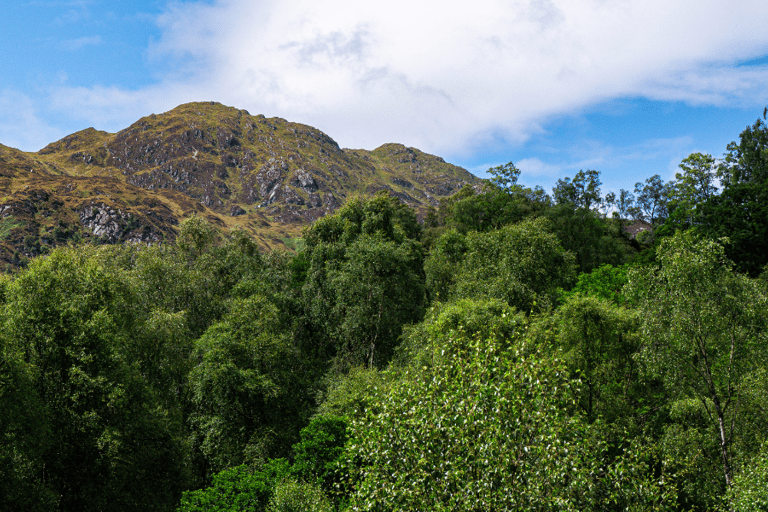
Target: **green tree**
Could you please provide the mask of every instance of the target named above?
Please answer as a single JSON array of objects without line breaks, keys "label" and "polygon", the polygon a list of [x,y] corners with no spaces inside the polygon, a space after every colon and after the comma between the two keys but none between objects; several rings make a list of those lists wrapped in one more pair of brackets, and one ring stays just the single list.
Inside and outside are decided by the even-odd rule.
[{"label": "green tree", "polygon": [[705,234],[715,237],[728,237],[731,243],[726,248],[726,253],[736,264],[739,269],[756,277],[768,262],[768,126],[765,121],[768,109],[763,112],[763,119],[759,119],[740,134],[740,141],[729,144],[725,159],[718,168],[718,175],[723,187],[722,193],[709,198],[703,206],[701,213],[701,229]]},{"label": "green tree", "polygon": [[675,173],[675,181],[671,184],[669,206],[671,217],[677,227],[688,227],[698,223],[699,212],[702,205],[717,193],[717,188],[714,184],[716,176],[716,160],[709,154],[693,153],[683,160],[679,166],[683,173]]},{"label": "green tree", "polygon": [[470,233],[467,237],[467,252],[456,273],[456,283],[452,292],[452,298],[498,298],[523,311],[530,311],[535,305],[544,306],[553,302],[558,287],[570,287],[575,277],[574,255],[563,250],[555,235],[550,232],[551,224],[545,219],[540,218],[526,221],[487,233]]},{"label": "green tree", "polygon": [[513,338],[525,323],[525,315],[501,300],[492,298],[490,299],[459,299],[454,301],[438,303],[430,308],[423,322],[409,326],[404,331],[402,344],[398,348],[398,353],[387,372],[391,379],[396,380],[395,376],[406,369],[412,374],[428,369],[442,360],[445,354],[443,345],[447,336],[457,332],[460,336],[483,338],[495,336],[501,339]]},{"label": "green tree", "polygon": [[489,180],[504,192],[511,192],[516,186],[520,175],[520,171],[511,161],[506,164],[490,168],[487,172],[494,177]]},{"label": "green tree", "polygon": [[453,196],[441,201],[440,210],[436,216],[434,223],[465,233],[469,231],[491,231],[522,220],[541,211],[551,205],[551,200],[540,187],[530,189],[517,184],[520,172],[513,163],[509,163],[488,169],[488,173],[493,175],[479,192],[470,186],[466,186]]},{"label": "green tree", "polygon": [[58,497],[54,490],[45,485],[43,477],[45,470],[44,456],[50,445],[54,434],[50,429],[46,416],[45,405],[35,391],[34,368],[22,360],[17,350],[4,340],[0,354],[0,497],[0,511],[9,512],[24,510],[32,512],[54,510]]},{"label": "green tree", "polygon": [[563,293],[563,298],[568,298],[578,294],[600,298],[611,301],[615,304],[620,305],[625,302],[623,290],[628,281],[627,274],[629,265],[613,266],[609,264],[604,264],[588,273],[583,273],[579,274],[575,286],[568,292]]},{"label": "green tree", "polygon": [[332,512],[335,510],[331,502],[322,490],[317,485],[291,479],[287,479],[276,486],[266,510],[268,512]]},{"label": "green tree", "polygon": [[609,422],[629,413],[633,405],[632,400],[639,395],[634,388],[639,386],[638,370],[633,357],[639,346],[637,338],[637,316],[632,312],[602,299],[577,294],[570,297],[555,313],[555,324],[557,328],[555,343],[561,349],[572,375],[582,382],[578,394],[578,404],[590,424],[600,417]]},{"label": "green tree", "polygon": [[293,446],[294,460],[291,470],[292,474],[307,482],[316,484],[328,493],[332,493],[338,481],[337,474],[337,467],[345,452],[344,447],[348,438],[347,425],[347,420],[340,417],[330,416],[316,416],[301,432],[301,440]]},{"label": "green tree", "polygon": [[764,363],[766,355],[766,296],[757,283],[733,271],[733,264],[726,258],[723,244],[710,240],[700,240],[689,234],[680,234],[662,242],[657,253],[661,268],[646,267],[636,268],[630,272],[629,289],[643,315],[642,330],[644,340],[641,355],[648,372],[664,380],[668,390],[675,391],[677,400],[695,399],[701,406],[716,440],[724,485],[730,487],[735,467],[733,444],[743,412],[739,406],[739,400],[749,376]]},{"label": "green tree", "polygon": [[436,241],[432,250],[424,263],[426,289],[431,301],[447,300],[455,283],[456,273],[464,258],[467,248],[466,237],[453,228],[446,232]]},{"label": "green tree", "polygon": [[590,170],[585,171],[581,170],[574,177],[572,181],[571,178],[559,179],[553,191],[553,195],[554,199],[557,204],[568,204],[575,208],[583,208],[590,211],[593,207],[598,207],[602,201],[600,193],[600,187],[602,183],[599,177],[600,171]]},{"label": "green tree", "polygon": [[305,252],[309,267],[302,293],[320,344],[331,346],[329,352],[341,366],[353,366],[363,363],[372,366],[382,366],[388,361],[403,326],[421,318],[424,299],[423,253],[418,240],[420,229],[414,212],[395,198],[385,194],[369,200],[353,200],[331,216],[319,220],[305,232]]},{"label": "green tree", "polygon": [[583,208],[573,208],[572,204],[565,203],[557,205],[550,209],[543,212],[542,216],[550,221],[551,230],[558,238],[563,248],[574,254],[578,268],[582,272],[589,272],[603,264],[620,265],[626,263],[632,254],[632,250],[622,232],[620,223],[614,223],[604,218],[597,212]]},{"label": "green tree", "polygon": [[389,387],[391,379],[390,373],[376,368],[369,368],[361,366],[351,367],[346,373],[331,372],[326,378],[327,382],[326,388],[319,396],[319,404],[316,415],[321,416],[333,416],[351,419],[364,416],[369,408],[377,403],[380,394]]},{"label": "green tree", "polygon": [[573,253],[580,270],[587,273],[602,264],[619,265],[625,263],[631,252],[624,237],[621,222],[611,222],[605,219],[605,215],[600,213],[601,206],[608,206],[608,202],[615,204],[620,212],[627,207],[627,197],[624,190],[617,201],[614,193],[609,194],[604,202],[600,195],[600,173],[594,170],[578,171],[573,180],[569,178],[559,180],[552,193],[557,204],[551,208],[542,211],[541,215],[551,220],[552,231],[557,235],[563,248]]},{"label": "green tree", "polygon": [[[599,510],[630,507],[650,509],[664,504],[667,498],[657,482],[650,482],[646,467],[628,457],[617,464],[604,464],[605,447],[574,411],[574,387],[562,363],[526,345],[523,339],[524,323],[511,324],[512,330],[484,326],[444,319],[458,327],[443,332],[431,328],[428,339],[417,342],[433,355],[430,365],[415,364],[399,375],[399,380],[364,419],[352,422],[352,436],[348,447],[353,489],[352,504],[354,510]],[[463,307],[480,312],[485,307],[471,308],[471,301],[463,301]]]},{"label": "green tree", "polygon": [[635,210],[635,199],[634,194],[630,191],[620,189],[619,195],[616,199],[616,211],[618,214],[619,219],[637,218]]},{"label": "green tree", "polygon": [[670,192],[669,184],[665,184],[658,174],[646,179],[645,183],[639,182],[635,184],[635,193],[636,203],[642,213],[642,219],[654,224],[665,219],[668,215],[668,199]]},{"label": "green tree", "polygon": [[304,400],[301,358],[280,323],[277,308],[261,295],[232,299],[229,304],[229,313],[220,321],[211,326],[195,344],[194,358],[197,363],[190,373],[189,378],[194,410],[190,418],[195,444],[202,451],[212,473],[243,463],[253,464],[287,452],[297,436],[299,426],[303,420],[302,412],[307,405]]},{"label": "green tree", "polygon": [[729,498],[731,509],[735,512],[758,512],[768,510],[768,447],[763,446],[758,455],[744,465],[741,471],[735,475],[733,484],[729,491]]},{"label": "green tree", "polygon": [[215,475],[211,485],[203,489],[185,492],[182,497],[178,512],[231,512],[264,511],[268,506],[276,487],[283,481],[288,478],[290,467],[286,459],[275,459],[256,469],[241,465],[224,470]]},{"label": "green tree", "polygon": [[455,202],[446,220],[446,225],[461,232],[476,231],[487,232],[518,222],[540,211],[549,205],[548,197],[538,195],[538,191],[515,186],[510,189],[503,189],[491,183],[487,183],[483,191]]},{"label": "green tree", "polygon": [[[31,470],[24,478],[27,488],[34,488],[44,496],[54,496],[59,510],[139,510],[144,509],[171,510],[189,479],[184,468],[185,456],[181,426],[156,397],[135,363],[128,358],[133,338],[142,329],[147,317],[131,305],[135,299],[128,275],[104,264],[109,260],[109,247],[56,248],[47,258],[34,260],[7,288],[7,301],[3,309],[0,339],[4,354],[13,356],[18,366],[9,368],[16,376],[15,390],[23,390],[37,425],[32,429],[50,434],[36,445],[29,444],[36,435],[23,442],[32,450],[21,450],[18,460]],[[25,413],[13,420],[17,427],[32,419]],[[5,426],[4,436],[16,429]]]}]

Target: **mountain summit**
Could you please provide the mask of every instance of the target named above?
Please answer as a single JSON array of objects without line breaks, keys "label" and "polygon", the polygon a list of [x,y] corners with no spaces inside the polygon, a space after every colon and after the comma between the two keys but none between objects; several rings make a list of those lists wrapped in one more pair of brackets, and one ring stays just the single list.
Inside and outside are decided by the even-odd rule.
[{"label": "mountain summit", "polygon": [[279,246],[299,234],[302,227],[339,207],[353,195],[369,195],[386,190],[420,212],[467,184],[478,184],[480,180],[462,168],[446,163],[443,159],[399,144],[386,144],[372,151],[343,149],[328,135],[310,126],[258,115],[212,102],[185,104],[163,114],[147,116],[115,134],[88,128],[53,143],[33,154],[0,145],[0,259],[13,266],[65,241],[91,238],[110,243],[129,241],[151,243],[174,238],[179,220],[197,213],[223,229],[239,227],[249,230],[264,248]]}]

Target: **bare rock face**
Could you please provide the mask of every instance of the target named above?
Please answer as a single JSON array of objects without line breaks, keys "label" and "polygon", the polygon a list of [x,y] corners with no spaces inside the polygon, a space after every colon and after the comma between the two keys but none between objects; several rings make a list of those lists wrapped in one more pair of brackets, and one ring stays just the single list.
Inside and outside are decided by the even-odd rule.
[{"label": "bare rock face", "polygon": [[101,204],[85,206],[79,213],[80,219],[83,225],[92,231],[95,236],[104,238],[113,243],[120,240],[123,236],[130,216],[120,210],[112,209],[102,202]]},{"label": "bare rock face", "polygon": [[288,169],[288,164],[284,161],[277,162],[271,158],[270,161],[260,169],[256,175],[256,181],[258,185],[258,190],[260,195],[263,199],[261,206],[266,206],[275,202],[279,197],[279,185],[282,181]]},{"label": "bare rock face", "polygon": [[335,209],[341,207],[341,202],[331,193],[326,193],[323,197],[323,203],[327,209]]},{"label": "bare rock face", "polygon": [[282,197],[283,201],[289,205],[304,205],[304,199],[292,188],[288,186],[283,186]]},{"label": "bare rock face", "polygon": [[393,177],[392,182],[396,185],[409,189],[413,188],[413,184],[407,180],[397,177]]},{"label": "bare rock face", "polygon": [[291,182],[294,187],[298,187],[304,190],[305,192],[310,193],[316,192],[319,188],[317,183],[313,176],[303,169],[298,169],[295,173]]}]

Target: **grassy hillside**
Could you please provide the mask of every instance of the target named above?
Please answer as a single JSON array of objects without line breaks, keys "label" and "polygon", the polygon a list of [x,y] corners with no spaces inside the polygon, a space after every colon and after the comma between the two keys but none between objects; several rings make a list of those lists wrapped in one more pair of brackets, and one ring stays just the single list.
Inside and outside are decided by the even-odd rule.
[{"label": "grassy hillside", "polygon": [[36,153],[27,153],[0,145],[0,265],[17,266],[27,259],[46,252],[50,247],[72,240],[92,239],[108,243],[127,241],[153,243],[174,238],[179,221],[195,213],[226,230],[241,228],[252,234],[264,249],[280,246],[300,235],[302,227],[335,210],[354,195],[371,195],[385,189],[420,212],[467,184],[477,184],[480,180],[462,168],[446,163],[443,159],[399,144],[386,144],[372,151],[343,149],[329,136],[314,128],[279,118],[268,118],[212,102],[185,104],[163,114],[147,116],[115,134],[88,128],[52,143]]}]

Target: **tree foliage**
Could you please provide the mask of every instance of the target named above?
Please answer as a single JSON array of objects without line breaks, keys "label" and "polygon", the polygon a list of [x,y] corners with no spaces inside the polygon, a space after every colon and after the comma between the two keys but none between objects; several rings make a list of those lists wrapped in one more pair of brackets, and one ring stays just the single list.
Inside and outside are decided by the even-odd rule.
[{"label": "tree foliage", "polygon": [[575,268],[573,255],[563,250],[557,238],[550,232],[550,225],[546,219],[532,219],[488,233],[471,233],[466,237],[468,250],[457,271],[452,296],[458,298],[498,298],[523,311],[530,311],[533,307],[553,303],[557,287],[569,287],[575,278]]},{"label": "tree foliage", "polygon": [[619,416],[624,415],[631,406],[630,401],[639,395],[632,387],[638,384],[638,371],[633,357],[639,345],[636,337],[637,323],[635,313],[598,298],[573,295],[557,311],[555,319],[558,330],[555,344],[564,351],[564,356],[572,375],[580,380],[581,384],[578,394],[578,404],[590,424],[600,417],[608,421],[613,421]]},{"label": "tree foliage", "polygon": [[723,186],[722,194],[708,198],[702,210],[702,232],[713,237],[728,237],[731,243],[727,248],[727,254],[736,264],[739,269],[756,277],[768,262],[768,126],[765,121],[768,108],[763,116],[741,133],[739,141],[729,144],[725,160],[718,168],[718,176]]},{"label": "tree foliage", "polygon": [[310,264],[303,291],[311,320],[319,331],[320,343],[330,343],[330,353],[345,366],[364,363],[370,366],[380,366],[388,362],[403,325],[420,319],[424,300],[423,254],[418,240],[419,228],[414,213],[395,198],[383,194],[368,201],[358,200],[350,202],[333,215],[321,219],[306,232],[306,257]]},{"label": "tree foliage", "polygon": [[184,492],[178,512],[225,512],[264,511],[268,505],[278,484],[288,478],[290,466],[285,459],[276,459],[257,469],[252,469],[245,465],[240,465],[221,471],[213,477],[213,482],[209,487],[199,490]]},{"label": "tree foliage", "polygon": [[711,240],[699,240],[688,233],[662,242],[658,256],[661,266],[657,269],[649,267],[635,269],[630,274],[629,287],[643,313],[642,331],[645,336],[642,357],[648,371],[664,380],[668,389],[676,391],[678,399],[694,399],[700,403],[717,443],[724,485],[731,486],[735,466],[733,444],[737,436],[741,416],[740,399],[747,377],[760,367],[766,356],[766,296],[756,283],[732,271],[733,265],[726,259],[723,245]]},{"label": "tree foliage", "polygon": [[567,298],[578,294],[600,298],[607,300],[619,305],[625,303],[625,298],[623,290],[628,281],[628,265],[616,266],[608,264],[604,264],[588,273],[580,273],[573,288],[568,292],[564,293],[562,297]]},{"label": "tree foliage", "polygon": [[286,450],[295,440],[294,425],[298,424],[303,404],[295,392],[301,391],[301,358],[281,328],[276,308],[261,296],[256,295],[243,299],[233,299],[230,304],[230,311],[223,320],[213,325],[195,344],[194,359],[198,362],[189,375],[194,411],[190,418],[197,443],[214,471],[246,463],[252,464]]},{"label": "tree foliage", "polygon": [[[381,402],[379,409],[351,425],[353,433],[349,446],[349,466],[353,472],[355,489],[352,499],[352,510],[605,510],[613,506],[655,507],[664,505],[668,497],[656,484],[648,485],[647,473],[628,457],[615,465],[604,463],[604,448],[577,414],[573,414],[575,390],[562,363],[525,345],[523,324],[510,331],[465,328],[460,322],[456,329],[441,332],[429,343],[435,356],[430,366],[408,369]],[[462,307],[472,307],[467,300]]]},{"label": "tree foliage", "polygon": [[9,287],[3,318],[2,344],[6,367],[14,378],[13,392],[24,393],[24,400],[30,404],[29,412],[18,416],[5,426],[5,434],[19,429],[34,416],[35,428],[26,431],[32,438],[16,437],[14,457],[31,472],[26,483],[37,489],[35,495],[45,502],[52,496],[61,510],[133,510],[139,508],[171,509],[186,484],[183,447],[178,424],[170,418],[139,371],[139,366],[128,358],[135,335],[149,320],[147,313],[125,306],[134,300],[129,280],[125,274],[101,265],[108,249],[89,248],[54,250],[47,258],[35,260]]}]

